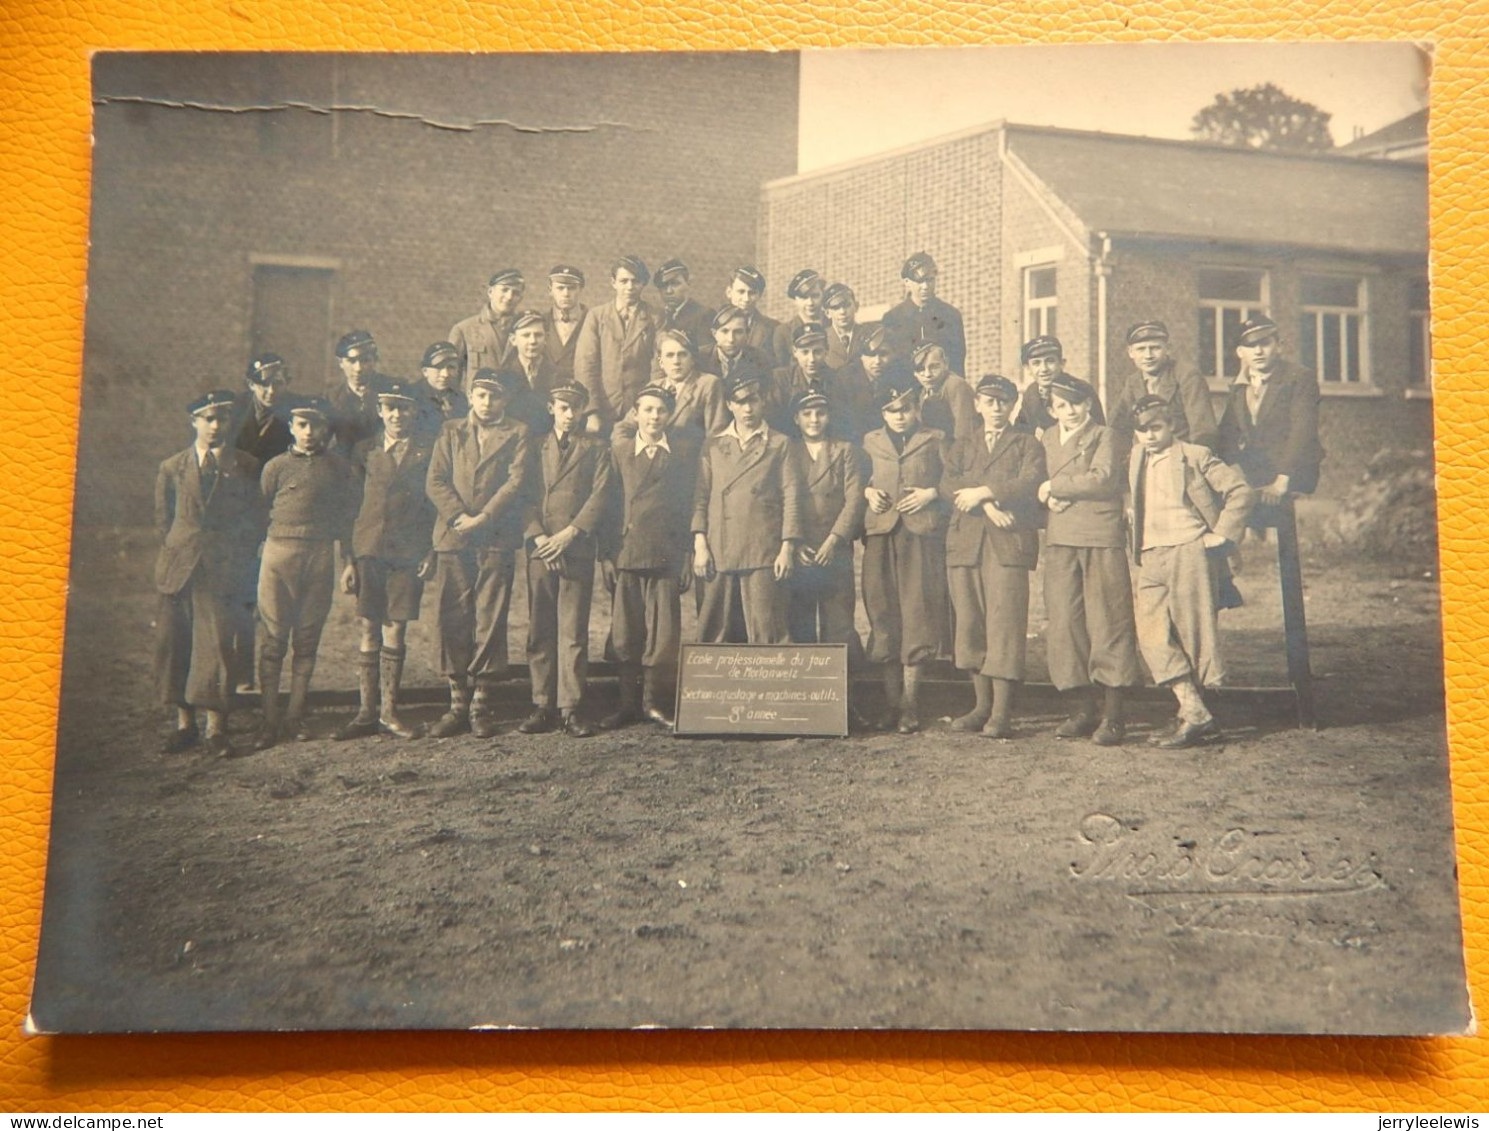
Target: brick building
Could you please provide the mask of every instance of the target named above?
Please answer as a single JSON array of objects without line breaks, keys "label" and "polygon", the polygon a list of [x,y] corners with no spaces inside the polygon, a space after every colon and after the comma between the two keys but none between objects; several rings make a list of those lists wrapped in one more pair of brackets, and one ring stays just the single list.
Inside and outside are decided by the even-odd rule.
[{"label": "brick building", "polygon": [[854,285],[864,306],[879,310],[903,297],[899,268],[907,253],[928,249],[941,267],[939,294],[962,310],[967,324],[969,371],[1018,374],[1019,343],[1040,332],[1056,332],[1065,344],[1070,372],[1088,376],[1103,389],[1129,365],[1122,333],[1131,322],[1156,317],[1168,322],[1180,363],[1206,374],[1218,396],[1234,374],[1236,329],[1249,312],[1266,311],[1284,327],[1286,351],[1319,373],[1325,397],[1321,427],[1328,454],[1319,495],[1342,494],[1374,453],[1386,446],[1426,447],[1431,439],[1427,282],[1427,195],[1425,166],[1415,162],[1269,153],[1192,143],[999,123],[821,171],[772,181],[762,189],[760,266],[774,282],[807,265]]},{"label": "brick building", "polygon": [[[589,304],[609,302],[608,265],[617,254],[634,251],[653,265],[679,254],[692,265],[696,295],[714,301],[730,268],[755,256],[759,184],[795,170],[799,95],[795,54],[728,54],[441,56],[103,54],[94,58],[95,152],[78,511],[79,522],[145,523],[156,463],[188,439],[181,407],[194,392],[217,385],[240,388],[249,355],[269,348],[289,358],[298,390],[319,391],[334,373],[331,344],[346,329],[368,326],[378,336],[386,373],[414,376],[423,348],[484,304],[487,277],[497,266],[518,266],[528,277],[527,305],[546,310],[547,269],[559,261],[585,269]],[[749,91],[750,113],[736,113],[740,89]]]}]

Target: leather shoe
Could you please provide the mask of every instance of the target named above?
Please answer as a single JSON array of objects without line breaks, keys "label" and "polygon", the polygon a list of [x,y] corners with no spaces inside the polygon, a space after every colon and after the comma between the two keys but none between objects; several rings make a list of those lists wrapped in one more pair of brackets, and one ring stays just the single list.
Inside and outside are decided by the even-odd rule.
[{"label": "leather shoe", "polygon": [[470,728],[469,716],[465,713],[449,711],[433,724],[428,733],[431,738],[441,739],[451,737],[466,733]]},{"label": "leather shoe", "polygon": [[1063,739],[1081,738],[1091,736],[1097,731],[1100,720],[1093,714],[1082,712],[1068,718],[1057,727],[1054,732],[1055,737]]},{"label": "leather shoe", "polygon": [[265,727],[257,733],[253,746],[254,751],[264,751],[276,746],[279,737],[272,728]]},{"label": "leather shoe", "polygon": [[382,719],[378,724],[378,730],[382,733],[400,739],[414,739],[419,737],[420,731],[417,726],[409,726],[396,717]]},{"label": "leather shoe", "polygon": [[1150,745],[1156,746],[1175,735],[1184,724],[1184,720],[1176,716],[1165,726],[1153,732],[1147,740]]},{"label": "leather shoe", "polygon": [[293,741],[298,742],[307,742],[313,737],[308,722],[304,719],[288,721],[287,728]]},{"label": "leather shoe", "polygon": [[577,738],[584,738],[593,737],[596,733],[596,729],[586,722],[576,713],[570,712],[564,716],[562,727],[563,733],[570,737]]},{"label": "leather shoe", "polygon": [[602,719],[599,724],[602,730],[616,730],[638,721],[641,717],[638,712],[631,708],[623,706],[616,711]]},{"label": "leather shoe", "polygon": [[544,734],[559,729],[561,723],[558,713],[550,708],[537,708],[517,728],[520,733],[527,734]]},{"label": "leather shoe", "polygon": [[483,712],[472,712],[470,718],[470,732],[473,737],[483,739],[495,737],[499,732],[499,724],[493,715]]},{"label": "leather shoe", "polygon": [[1126,729],[1124,723],[1111,720],[1103,719],[1090,738],[1094,744],[1107,747],[1120,746],[1125,738]]},{"label": "leather shoe", "polygon": [[898,734],[907,735],[917,733],[920,729],[920,722],[917,708],[902,708],[899,717],[897,729]]},{"label": "leather shoe", "polygon": [[643,708],[644,717],[654,723],[667,728],[673,727],[674,721],[663,709],[655,705],[650,705]]},{"label": "leather shoe", "polygon": [[162,752],[168,754],[182,753],[196,746],[201,738],[200,732],[197,726],[193,726],[174,730],[162,745]]},{"label": "leather shoe", "polygon": [[1000,719],[995,714],[986,724],[980,732],[982,736],[995,739],[1007,739],[1013,737],[1013,727],[1011,721],[1007,719]]},{"label": "leather shoe", "polygon": [[975,710],[962,716],[953,719],[948,726],[950,730],[960,733],[978,733],[987,722],[988,714]]},{"label": "leather shoe", "polygon": [[379,722],[375,719],[369,720],[355,717],[335,732],[332,738],[336,741],[345,741],[374,736],[379,732]]},{"label": "leather shoe", "polygon": [[1180,749],[1194,747],[1213,743],[1221,738],[1221,732],[1215,720],[1212,718],[1202,723],[1183,722],[1172,735],[1158,741],[1154,744],[1163,749]]},{"label": "leather shoe", "polygon": [[237,755],[225,733],[206,736],[204,747],[205,752],[209,757],[220,758],[230,758]]}]

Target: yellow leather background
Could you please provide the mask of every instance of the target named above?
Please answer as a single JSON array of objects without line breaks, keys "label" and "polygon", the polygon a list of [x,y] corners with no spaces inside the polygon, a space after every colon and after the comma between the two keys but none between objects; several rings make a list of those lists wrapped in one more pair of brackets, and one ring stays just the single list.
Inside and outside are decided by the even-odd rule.
[{"label": "yellow leather background", "polygon": [[1484,587],[1479,518],[1489,507],[1489,379],[1482,362],[1489,234],[1489,0],[1383,0],[1093,3],[1016,0],[819,0],[815,3],[645,0],[384,0],[378,4],[322,0],[4,0],[0,5],[0,446],[0,764],[4,771],[0,925],[0,1109],[46,1111],[127,1109],[702,1108],[1353,1108],[1409,1110],[1489,1107],[1489,1045],[1477,1038],[1428,1041],[949,1034],[423,1034],[29,1039],[21,1035],[39,929],[68,548],[81,350],[88,209],[90,49],[517,50],[764,47],[1233,37],[1415,39],[1436,43],[1432,133],[1436,375],[1450,721],[1468,958],[1476,999],[1483,999],[1488,932],[1489,714],[1479,690],[1489,681],[1489,594]]}]

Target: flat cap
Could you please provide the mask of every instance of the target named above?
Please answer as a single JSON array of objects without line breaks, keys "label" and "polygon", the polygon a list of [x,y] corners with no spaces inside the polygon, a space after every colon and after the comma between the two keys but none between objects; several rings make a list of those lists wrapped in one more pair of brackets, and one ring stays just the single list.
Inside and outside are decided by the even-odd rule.
[{"label": "flat cap", "polygon": [[1156,418],[1161,418],[1171,423],[1173,419],[1173,409],[1168,400],[1159,396],[1148,394],[1138,399],[1131,409],[1131,419],[1134,427],[1140,427]]},{"label": "flat cap", "polygon": [[938,342],[926,339],[914,345],[912,352],[912,363],[918,367],[928,356],[933,351],[940,351],[944,354],[944,347]]},{"label": "flat cap", "polygon": [[760,293],[764,291],[766,284],[764,276],[757,268],[751,265],[745,265],[735,269],[731,276],[731,282],[736,280],[744,282],[751,290]]},{"label": "flat cap", "polygon": [[1050,356],[1058,356],[1063,357],[1063,348],[1059,339],[1052,335],[1042,335],[1031,339],[1021,347],[1021,363],[1026,364],[1037,357]]},{"label": "flat cap", "polygon": [[612,277],[619,271],[623,269],[629,271],[643,286],[650,281],[650,272],[646,264],[640,257],[633,254],[625,254],[618,257],[611,266]]},{"label": "flat cap", "polygon": [[641,398],[650,396],[662,400],[670,413],[676,406],[676,397],[672,390],[666,386],[655,383],[650,383],[641,389],[636,396],[638,403]]},{"label": "flat cap", "polygon": [[1168,329],[1165,323],[1159,320],[1146,320],[1133,324],[1128,330],[1126,336],[1127,344],[1131,345],[1144,341],[1157,340],[1168,341],[1170,336]]},{"label": "flat cap", "polygon": [[659,287],[675,278],[690,279],[690,271],[686,263],[679,258],[674,257],[664,262],[658,269],[654,277],[655,284]]},{"label": "flat cap", "polygon": [[430,345],[424,353],[421,362],[421,368],[438,368],[448,364],[458,364],[459,356],[457,348],[451,343],[447,341],[439,341]]},{"label": "flat cap", "polygon": [[330,403],[326,398],[319,396],[312,396],[301,399],[289,409],[291,416],[316,416],[329,421],[333,414],[333,409]]},{"label": "flat cap", "polygon": [[1058,395],[1072,404],[1082,403],[1093,398],[1095,394],[1094,386],[1082,379],[1068,374],[1061,373],[1052,378],[1048,387],[1051,395]]},{"label": "flat cap", "polygon": [[388,401],[400,401],[412,404],[417,402],[412,387],[407,381],[394,378],[387,381],[379,390],[376,395],[379,402]]},{"label": "flat cap", "polygon": [[266,385],[276,380],[283,381],[287,380],[285,360],[275,353],[264,353],[253,358],[248,365],[246,376],[248,381],[253,384]]},{"label": "flat cap", "polygon": [[921,387],[911,374],[905,371],[904,366],[896,364],[878,385],[875,391],[875,402],[882,411],[918,405],[921,394]]},{"label": "flat cap", "polygon": [[515,334],[520,330],[534,326],[542,327],[546,325],[544,315],[534,310],[523,310],[516,315],[511,326],[511,333]]},{"label": "flat cap", "polygon": [[522,287],[526,285],[521,271],[516,268],[503,268],[493,272],[489,279],[488,288],[501,285]]},{"label": "flat cap", "polygon": [[662,342],[671,341],[682,346],[691,354],[696,354],[696,346],[687,332],[677,327],[657,331],[656,342],[657,352],[660,353]]},{"label": "flat cap", "polygon": [[804,409],[811,408],[827,409],[830,405],[829,399],[824,391],[816,385],[809,385],[808,387],[795,395],[792,400],[790,410],[793,416]]},{"label": "flat cap", "polygon": [[520,391],[525,382],[520,375],[504,370],[498,370],[487,367],[479,369],[471,380],[472,388],[484,387],[505,397],[510,398]]},{"label": "flat cap", "polygon": [[1279,335],[1279,329],[1277,323],[1271,318],[1264,314],[1256,314],[1241,323],[1239,341],[1244,345],[1262,341]]},{"label": "flat cap", "polygon": [[910,256],[904,263],[902,269],[902,279],[914,281],[923,281],[937,277],[938,273],[937,265],[929,253],[922,251]]},{"label": "flat cap", "polygon": [[573,406],[576,412],[583,412],[587,406],[590,398],[588,388],[576,382],[557,386],[550,390],[548,399],[562,402]]},{"label": "flat cap", "polygon": [[999,399],[1012,403],[1018,401],[1018,389],[1014,382],[1000,374],[985,374],[978,378],[974,391],[978,395]]},{"label": "flat cap", "polygon": [[565,264],[559,264],[550,269],[549,276],[550,281],[572,283],[582,287],[586,281],[583,271],[577,267]]},{"label": "flat cap", "polygon": [[742,364],[732,372],[725,382],[725,396],[728,401],[740,400],[756,392],[763,392],[766,374],[757,367],[750,364]]},{"label": "flat cap", "polygon": [[726,304],[717,311],[711,323],[712,329],[717,330],[721,329],[736,319],[747,319],[748,315],[746,311],[734,306]]},{"label": "flat cap", "polygon": [[813,269],[803,269],[793,276],[786,288],[787,297],[792,299],[806,297],[814,288],[825,286],[825,281],[819,272]]},{"label": "flat cap", "polygon": [[792,339],[793,349],[806,349],[816,345],[826,346],[827,340],[825,328],[822,324],[815,322],[806,322],[798,329]]},{"label": "flat cap", "polygon": [[835,282],[826,287],[823,296],[823,305],[825,309],[832,309],[852,305],[857,302],[855,293],[850,286],[841,282]]},{"label": "flat cap", "polygon": [[889,350],[885,329],[882,324],[874,323],[866,332],[862,340],[861,353],[866,354],[887,354]]},{"label": "flat cap", "polygon": [[353,359],[369,356],[376,356],[377,345],[370,331],[363,329],[358,329],[348,332],[339,339],[335,348],[336,356],[340,358]]},{"label": "flat cap", "polygon": [[195,416],[214,408],[223,407],[229,407],[235,404],[236,396],[231,390],[218,389],[207,392],[195,398],[187,404],[188,413]]}]

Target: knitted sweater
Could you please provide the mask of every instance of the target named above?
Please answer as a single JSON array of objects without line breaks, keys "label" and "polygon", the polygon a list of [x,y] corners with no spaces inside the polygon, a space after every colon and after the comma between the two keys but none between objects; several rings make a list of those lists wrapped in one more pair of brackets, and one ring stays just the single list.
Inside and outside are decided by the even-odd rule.
[{"label": "knitted sweater", "polygon": [[349,541],[353,523],[360,507],[360,483],[350,463],[338,453],[329,451],[310,455],[301,454],[293,449],[270,460],[263,470],[261,484],[269,512],[268,536],[272,538]]}]

